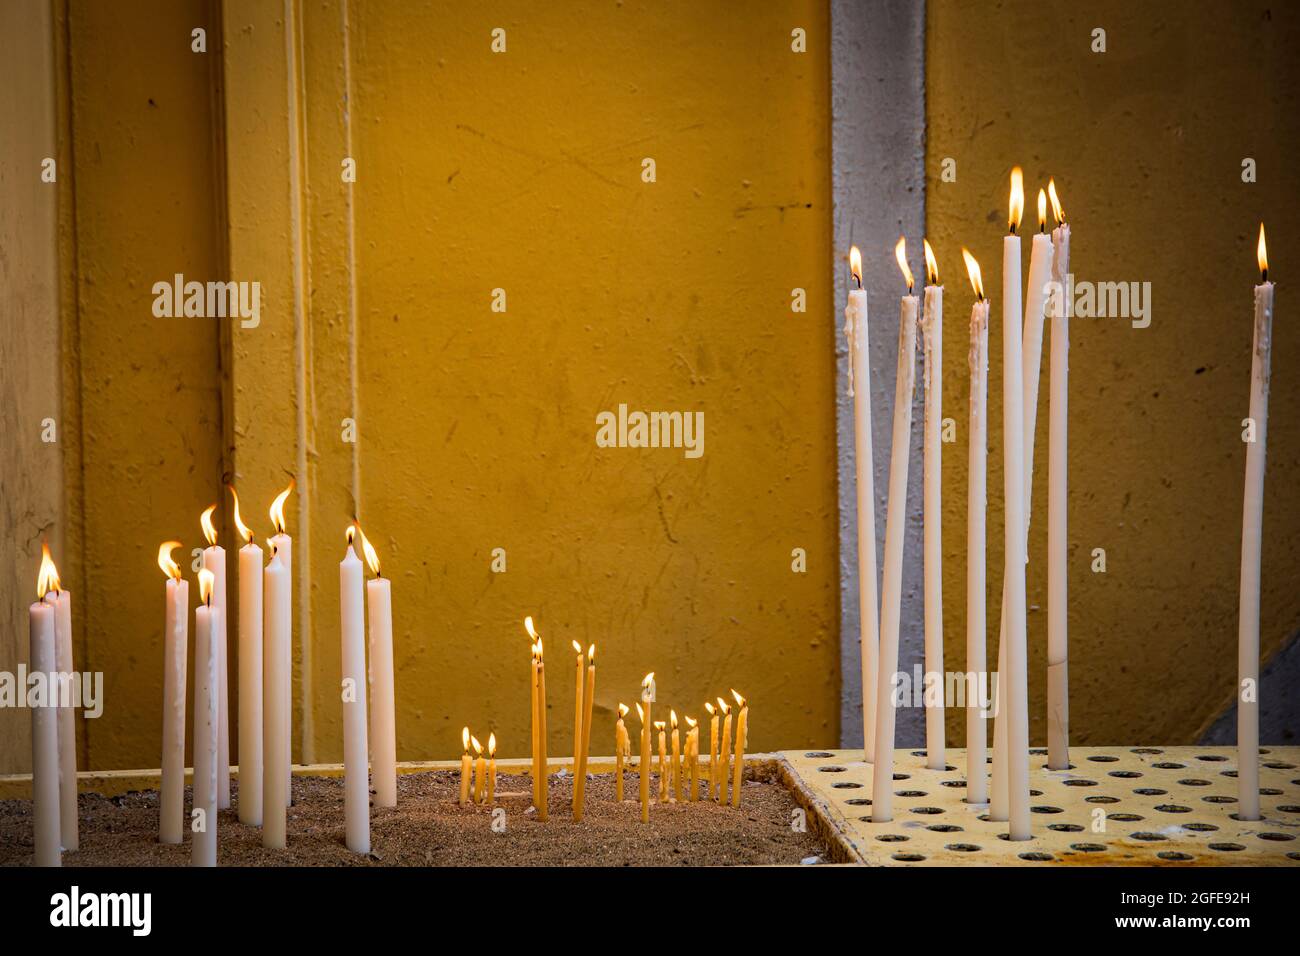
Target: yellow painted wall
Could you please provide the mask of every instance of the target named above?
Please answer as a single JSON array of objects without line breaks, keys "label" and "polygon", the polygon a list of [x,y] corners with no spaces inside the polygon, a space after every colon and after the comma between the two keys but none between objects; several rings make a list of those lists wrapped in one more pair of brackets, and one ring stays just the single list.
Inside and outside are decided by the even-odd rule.
[{"label": "yellow painted wall", "polygon": [[[73,274],[76,381],[64,397],[81,415],[79,484],[69,485],[68,520],[84,523],[84,572],[70,581],[84,610],[84,662],[107,673],[107,713],[90,728],[86,763],[97,769],[157,765],[160,738],[162,586],[155,550],[169,536],[199,547],[199,511],[222,499],[224,543],[234,552],[222,472],[233,475],[259,539],[269,535],[265,506],[291,476],[299,481],[288,523],[296,542],[295,759],[339,759],[337,575],[345,525],[357,507],[394,583],[400,759],[453,756],[462,724],[495,729],[505,757],[527,752],[527,612],[547,637],[553,753],[572,737],[572,639],[598,644],[597,728],[611,728],[617,701],[631,702],[642,674],[657,671],[661,707],[701,716],[703,700],[736,687],[753,700],[751,748],[833,743],[838,737],[837,542],[830,285],[827,10],[814,2],[735,15],[722,5],[614,3],[545,6],[351,3],[346,27],[339,2],[291,6],[294,43],[286,47],[282,5],[252,2],[99,4],[70,0],[66,43],[73,170],[63,266]],[[201,319],[154,320],[150,286],[174,274],[262,282],[262,325],[252,330]],[[623,402],[635,409],[705,412],[705,456],[688,461],[679,450],[597,449],[596,415]],[[351,191],[356,268],[349,264],[347,189],[339,177],[349,135],[360,178]],[[809,53],[789,52],[791,24],[809,29]],[[341,441],[342,420],[359,411],[359,445]],[[190,29],[208,27],[209,53],[190,52]],[[491,28],[507,29],[507,54],[491,53]],[[492,548],[506,549],[507,573],[490,573]],[[807,549],[808,573],[791,573],[794,547]],[[790,312],[793,288],[807,289],[807,313]],[[656,160],[658,182],[641,182],[642,158]],[[489,311],[496,287],[506,289],[507,312]]]},{"label": "yellow painted wall", "polygon": [[[1005,3],[998,6],[931,0],[927,5],[927,230],[947,273],[945,412],[963,424],[944,464],[947,667],[962,667],[965,612],[966,350],[970,293],[960,263],[963,243],[981,260],[996,312],[992,342],[999,343],[1001,250],[1010,166],[1022,164],[1031,196],[1054,175],[1073,229],[1072,266],[1078,280],[1151,282],[1152,324],[1143,330],[1117,319],[1075,319],[1070,326],[1070,662],[1072,739],[1085,744],[1191,742],[1231,700],[1236,677],[1237,607],[1244,455],[1240,422],[1248,415],[1256,232],[1263,218],[1279,289],[1268,441],[1261,635],[1266,658],[1299,628],[1300,504],[1288,479],[1300,462],[1300,392],[1294,380],[1300,345],[1287,316],[1286,276],[1300,258],[1300,177],[1289,146],[1300,140],[1300,75],[1294,60],[1300,21],[1294,8],[1268,3],[1088,4]],[[1047,405],[1040,409],[1028,578],[1032,739],[1045,742]],[[990,648],[996,646],[1002,556],[1000,351],[994,346],[990,387],[989,572]],[[1242,159],[1257,159],[1258,183],[1242,183]],[[1107,573],[1089,570],[1093,548],[1107,549]],[[1093,28],[1106,28],[1107,53],[1090,52]],[[944,157],[957,160],[957,182],[939,181]],[[953,712],[947,730],[962,741],[961,714]]]}]

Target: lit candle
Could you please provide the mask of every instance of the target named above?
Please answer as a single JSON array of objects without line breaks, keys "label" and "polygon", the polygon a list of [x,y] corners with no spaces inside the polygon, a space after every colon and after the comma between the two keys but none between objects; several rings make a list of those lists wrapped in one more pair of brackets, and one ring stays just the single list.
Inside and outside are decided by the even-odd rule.
[{"label": "lit candle", "polygon": [[184,810],[185,742],[187,691],[188,598],[188,581],[182,581],[180,568],[171,556],[171,551],[182,544],[178,541],[168,541],[159,546],[158,565],[168,577],[165,594],[163,719],[160,804],[160,843],[179,844],[183,838]]},{"label": "lit candle", "polygon": [[649,822],[649,790],[651,751],[650,728],[655,691],[654,672],[649,672],[642,681],[641,702],[637,706],[638,715],[641,720],[641,741],[639,767],[639,791],[641,806],[641,819],[644,824]]},{"label": "lit candle", "polygon": [[[283,799],[286,807],[292,804],[292,744],[292,539],[285,531],[284,506],[286,500],[296,485],[292,480],[289,485],[273,502],[270,508],[270,516],[275,532],[271,542],[284,570],[284,604],[281,608],[283,633],[271,636],[269,626],[264,624],[265,654],[277,653],[282,658],[276,671],[277,687],[266,687],[267,710],[266,719],[270,720],[270,702],[273,696],[282,704],[278,713],[282,728],[279,744],[283,752],[279,765],[283,778]],[[269,683],[272,679],[269,663],[264,663],[265,682]],[[264,753],[264,760],[270,759]]]},{"label": "lit candle", "polygon": [[[987,667],[986,640],[986,558],[988,330],[989,304],[984,295],[980,266],[964,247],[962,251],[976,300],[971,310],[969,360],[970,374],[967,563],[967,672],[982,681]],[[987,737],[986,720],[977,689],[968,687],[966,713],[967,803],[982,804],[988,801]]]},{"label": "lit candle", "polygon": [[490,732],[488,744],[488,769],[486,802],[490,805],[494,803],[497,779],[496,761],[495,757],[496,743],[494,732]]},{"label": "lit candle", "polygon": [[674,710],[670,709],[671,745],[672,749],[671,780],[672,798],[673,802],[681,802],[682,796],[681,754],[678,721]]},{"label": "lit candle", "polygon": [[[58,768],[61,843],[64,850],[75,851],[79,846],[78,823],[77,768],[74,702],[61,697],[54,704],[57,708],[58,744]],[[55,670],[60,675],[74,674],[72,648],[71,596],[61,585],[58,574],[47,545],[43,543],[42,570],[48,561],[50,581],[43,600],[54,608],[55,654]]]},{"label": "lit candle", "polygon": [[535,642],[533,646],[535,663],[536,696],[534,710],[534,732],[536,739],[534,766],[534,805],[537,810],[539,821],[544,822],[548,819],[549,785],[549,774],[547,748],[545,671],[542,639],[535,629],[531,616],[526,616],[524,623],[526,631]]},{"label": "lit candle", "polygon": [[482,803],[485,795],[486,781],[486,761],[483,755],[483,747],[476,737],[471,737],[471,743],[476,753],[474,768],[473,801],[477,804]]},{"label": "lit candle", "polygon": [[575,775],[574,788],[574,820],[580,819],[580,813],[577,806],[577,786],[576,776],[581,757],[581,747],[582,737],[585,666],[585,656],[580,644],[575,640],[571,642],[576,654],[576,668],[574,722],[573,771]]},{"label": "lit candle", "polygon": [[852,282],[845,311],[845,332],[848,350],[848,393],[854,400],[856,485],[857,503],[857,553],[859,578],[860,644],[863,698],[862,712],[863,718],[864,760],[873,762],[879,634],[873,454],[871,419],[870,373],[867,293],[862,287],[862,264],[860,250],[854,245],[850,251],[850,266]]},{"label": "lit candle", "polygon": [[945,746],[944,667],[943,652],[941,456],[942,400],[942,334],[943,286],[939,284],[937,261],[928,240],[922,240],[927,276],[922,317],[923,385],[924,420],[923,425],[923,508],[924,638],[925,679],[924,694],[926,737],[926,767],[942,771],[946,765]]},{"label": "lit candle", "polygon": [[[57,692],[57,681],[52,680],[57,664],[55,629],[56,609],[44,600],[53,582],[54,568],[46,548],[38,578],[38,600],[29,606],[30,665],[32,673],[44,675],[46,694],[31,710],[33,825],[36,866],[61,867],[61,839],[58,716],[50,695]],[[183,740],[183,715],[182,711],[182,744]]]},{"label": "lit candle", "polygon": [[217,507],[214,503],[201,514],[200,524],[209,546],[202,551],[201,566],[213,573],[214,581],[210,605],[216,610],[213,623],[217,662],[217,683],[216,687],[218,744],[217,753],[217,809],[229,809],[231,802],[227,659],[228,660],[226,614],[227,610],[226,589],[226,557],[224,548],[217,545],[217,531],[211,518]]},{"label": "lit candle", "polygon": [[536,642],[530,640],[530,712],[533,806],[537,807],[540,802],[539,796],[540,788],[540,771],[538,737],[538,650]]},{"label": "lit candle", "polygon": [[390,581],[382,576],[379,557],[358,523],[357,528],[366,562],[375,577],[366,583],[366,590],[370,643],[370,755],[376,806],[393,807],[397,806],[394,657],[392,631],[392,603]]},{"label": "lit candle", "polygon": [[668,785],[669,775],[666,754],[666,721],[657,721],[653,723],[657,731],[659,762],[659,779],[658,800],[662,803],[669,802]]},{"label": "lit candle", "polygon": [[218,792],[218,717],[219,610],[212,606],[215,574],[205,566],[198,573],[200,604],[195,613],[195,643],[194,762],[191,824],[192,836],[191,867],[216,867]]},{"label": "lit candle", "polygon": [[347,546],[340,567],[341,657],[341,693],[343,716],[343,743],[345,778],[345,838],[347,847],[355,853],[368,854],[370,850],[369,793],[367,738],[367,697],[365,655],[364,569],[354,547],[357,528],[350,524],[345,531]]},{"label": "lit candle", "polygon": [[1261,223],[1256,253],[1262,281],[1254,289],[1254,330],[1249,414],[1253,429],[1253,441],[1247,441],[1239,605],[1238,694],[1238,815],[1243,820],[1260,820],[1259,779],[1259,625],[1263,492],[1265,470],[1268,405],[1271,371],[1271,340],[1274,304],[1274,284],[1269,281],[1264,227]]},{"label": "lit candle", "polygon": [[880,649],[876,695],[877,705],[875,760],[873,767],[872,818],[873,822],[889,822],[892,818],[893,773],[895,726],[894,676],[898,669],[899,635],[908,467],[912,417],[911,412],[914,387],[918,298],[912,294],[914,281],[906,256],[905,240],[901,236],[895,248],[895,256],[907,284],[907,293],[900,301],[900,325],[894,410],[881,603]]},{"label": "lit candle", "polygon": [[460,806],[468,806],[471,782],[472,760],[469,750],[471,739],[469,728],[465,726],[462,732],[462,741],[463,751],[461,761],[459,800]]},{"label": "lit candle", "polygon": [[1049,398],[1048,581],[1047,699],[1048,703],[1048,768],[1056,770],[1069,769],[1068,734],[1068,626],[1067,583],[1067,433],[1069,318],[1065,297],[1069,273],[1070,232],[1052,179],[1049,183],[1049,192],[1057,225],[1050,234],[1054,251],[1051,271],[1054,296],[1052,307]]},{"label": "lit candle", "polygon": [[287,823],[289,751],[287,740],[289,722],[286,715],[290,705],[290,655],[289,646],[292,620],[290,571],[274,537],[268,545],[271,557],[263,572],[264,608],[263,630],[264,642],[263,801],[263,847],[270,849],[284,849],[287,838]]},{"label": "lit candle", "polygon": [[716,769],[717,783],[717,792],[716,799],[719,804],[726,804],[728,797],[728,777],[730,765],[732,718],[730,705],[725,702],[722,698],[718,698],[718,704],[723,716],[722,732],[720,745],[719,764]]},{"label": "lit candle", "polygon": [[581,758],[576,770],[575,789],[575,820],[581,820],[585,807],[585,789],[590,747],[591,727],[594,704],[594,694],[596,675],[594,659],[595,648],[594,643],[588,648],[587,659],[587,670],[583,698],[583,736],[581,746]]},{"label": "lit candle", "polygon": [[736,731],[735,756],[735,765],[733,775],[731,801],[733,808],[739,808],[741,800],[741,788],[743,777],[744,758],[747,742],[747,719],[748,709],[746,700],[732,688],[731,692],[738,708]]},{"label": "lit candle", "polygon": [[706,701],[704,706],[710,716],[710,760],[707,798],[713,799],[716,788],[718,773],[719,739],[719,716],[712,703]]},{"label": "lit candle", "polygon": [[628,735],[625,723],[625,718],[630,709],[620,701],[618,708],[618,714],[615,730],[615,750],[616,772],[615,784],[616,788],[616,802],[622,802],[624,798],[624,759],[629,747]]},{"label": "lit candle", "polygon": [[688,802],[696,802],[698,797],[699,739],[699,728],[697,722],[694,718],[688,716],[684,717],[688,726],[687,739],[687,759],[690,776]]},{"label": "lit candle", "polygon": [[238,554],[239,619],[238,703],[239,806],[238,811],[240,823],[261,827],[263,800],[263,550],[254,543],[253,531],[242,522],[237,494],[231,486],[235,527],[246,542]]},{"label": "lit candle", "polygon": [[1022,172],[1017,166],[1011,172],[1009,232],[1004,239],[1003,282],[1003,400],[1005,519],[1005,557],[1004,588],[1006,627],[1005,721],[1007,730],[1005,744],[1010,840],[1023,840],[1031,838],[1029,800],[1025,569],[1026,557],[1025,516],[1025,439],[1021,293],[1021,243],[1016,231],[1021,222],[1024,201]]}]

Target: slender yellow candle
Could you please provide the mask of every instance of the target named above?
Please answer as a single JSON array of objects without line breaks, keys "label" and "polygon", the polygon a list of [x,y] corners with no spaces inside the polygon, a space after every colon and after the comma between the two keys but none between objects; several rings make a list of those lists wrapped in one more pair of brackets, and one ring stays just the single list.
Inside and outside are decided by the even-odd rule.
[{"label": "slender yellow candle", "polygon": [[672,801],[681,803],[682,795],[681,754],[678,721],[674,710],[670,710],[672,757],[671,773],[672,791]]},{"label": "slender yellow candle", "polygon": [[540,802],[537,807],[539,822],[546,822],[548,818],[549,792],[549,766],[547,744],[547,712],[544,658],[542,638],[537,638],[538,658],[539,770],[539,792]]},{"label": "slender yellow candle", "polygon": [[719,735],[719,716],[712,703],[707,702],[703,705],[710,715],[710,762],[707,798],[712,799],[715,788],[717,778]]},{"label": "slender yellow candle", "polygon": [[461,766],[459,802],[461,806],[467,806],[469,799],[472,761],[469,751],[471,735],[467,726],[462,731],[463,752]]},{"label": "slender yellow candle", "polygon": [[659,762],[659,790],[658,801],[662,803],[668,802],[668,771],[666,751],[666,721],[657,721],[653,724],[657,731]]},{"label": "slender yellow candle", "polygon": [[594,661],[595,645],[591,644],[588,650],[587,659],[587,671],[583,697],[583,728],[580,759],[576,767],[574,813],[574,821],[581,821],[585,808],[585,788],[589,755],[592,715],[594,704],[594,693],[596,673]]},{"label": "slender yellow candle", "polygon": [[747,719],[748,709],[746,700],[732,688],[731,692],[739,709],[736,728],[735,763],[732,785],[731,801],[733,808],[739,808],[741,797],[741,786],[743,778],[744,757],[747,741]]},{"label": "slender yellow candle", "polygon": [[654,673],[650,672],[642,681],[641,703],[637,705],[638,714],[642,722],[641,745],[639,771],[640,771],[639,786],[641,806],[641,818],[643,823],[649,823],[649,798],[650,794],[649,781],[651,754],[650,728],[653,702],[655,695]]},{"label": "slender yellow candle", "polygon": [[578,795],[577,791],[576,776],[581,757],[581,745],[583,734],[583,721],[584,681],[586,669],[585,655],[581,646],[576,640],[571,643],[576,653],[576,671],[575,692],[573,757],[572,766],[575,777],[574,792],[574,818],[578,820],[577,803]]},{"label": "slender yellow candle", "polygon": [[687,716],[683,718],[688,725],[687,740],[687,761],[690,774],[688,801],[693,802],[697,801],[698,787],[698,748],[699,730],[697,722],[694,718]]},{"label": "slender yellow candle", "polygon": [[483,755],[483,747],[476,737],[471,736],[471,743],[476,753],[473,774],[473,801],[477,804],[482,803],[485,792],[486,761]]},{"label": "slender yellow candle", "polygon": [[494,732],[489,734],[488,749],[489,758],[487,782],[487,795],[486,802],[490,805],[494,803],[497,778],[496,762],[495,757],[496,744]]},{"label": "slender yellow candle", "polygon": [[530,708],[532,773],[532,782],[533,804],[535,808],[539,803],[540,757],[538,730],[538,682],[539,672],[538,649],[535,641],[530,641],[530,689],[531,697]]},{"label": "slender yellow candle", "polygon": [[624,756],[629,746],[628,735],[624,719],[629,711],[628,707],[620,702],[618,706],[618,716],[615,729],[616,791],[616,802],[622,802],[624,798]]},{"label": "slender yellow candle", "polygon": [[728,797],[727,787],[730,761],[732,718],[730,705],[722,698],[718,698],[718,704],[723,714],[723,722],[720,746],[719,763],[717,770],[717,792],[716,799],[719,804],[726,804]]}]

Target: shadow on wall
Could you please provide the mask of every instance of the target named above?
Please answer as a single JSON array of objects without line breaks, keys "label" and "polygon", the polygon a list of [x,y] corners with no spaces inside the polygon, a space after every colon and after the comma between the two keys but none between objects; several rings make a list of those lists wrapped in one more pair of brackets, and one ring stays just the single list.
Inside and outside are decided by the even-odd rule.
[{"label": "shadow on wall", "polygon": [[[1260,672],[1260,745],[1295,745],[1300,738],[1300,696],[1295,689],[1300,686],[1300,632],[1291,636],[1284,646]],[[1207,731],[1198,739],[1198,743],[1209,745],[1235,745],[1237,730],[1237,707],[1235,702],[1216,718]]]}]

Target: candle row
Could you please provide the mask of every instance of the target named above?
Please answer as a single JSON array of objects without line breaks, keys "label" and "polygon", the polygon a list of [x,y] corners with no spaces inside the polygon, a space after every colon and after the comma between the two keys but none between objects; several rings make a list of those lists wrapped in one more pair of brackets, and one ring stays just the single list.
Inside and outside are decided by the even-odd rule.
[{"label": "candle row", "polygon": [[[469,727],[465,726],[462,732],[463,754],[462,754],[459,804],[467,807],[472,799],[475,804],[493,805],[495,799],[496,785],[496,739],[494,733],[490,733],[487,748],[488,756],[485,761],[483,746],[470,732]],[[471,760],[470,750],[471,744],[477,757]],[[472,769],[472,791],[471,788],[471,765]]]}]

